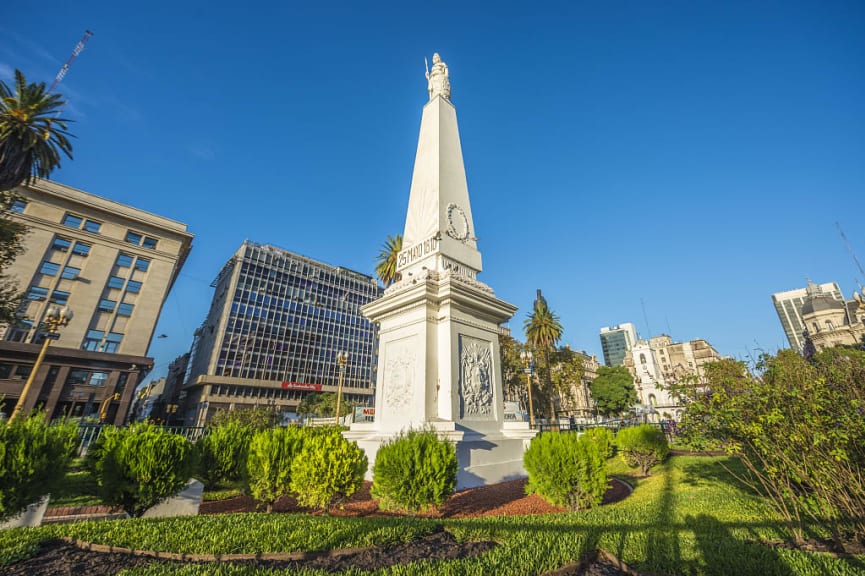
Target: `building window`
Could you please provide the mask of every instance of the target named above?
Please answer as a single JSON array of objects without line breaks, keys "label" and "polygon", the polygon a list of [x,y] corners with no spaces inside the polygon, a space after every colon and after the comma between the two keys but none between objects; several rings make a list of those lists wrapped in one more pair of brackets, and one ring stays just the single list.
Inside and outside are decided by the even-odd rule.
[{"label": "building window", "polygon": [[97,386],[101,387],[104,386],[108,378],[109,374],[108,372],[99,371],[91,372],[88,380],[88,384],[92,386]]},{"label": "building window", "polygon": [[138,281],[133,281],[131,280],[127,283],[126,288],[127,292],[132,293],[139,293],[142,287],[142,283]]},{"label": "building window", "polygon": [[57,236],[54,240],[52,244],[51,248],[58,251],[65,252],[69,249],[71,245],[71,241],[67,239]]},{"label": "building window", "polygon": [[830,331],[834,331],[835,329],[834,325],[831,320],[827,320],[826,322],[827,330]]},{"label": "building window", "polygon": [[62,221],[63,225],[71,228],[80,229],[83,222],[83,218],[67,213],[64,217]]},{"label": "building window", "polygon": [[55,290],[51,295],[50,301],[57,304],[65,306],[67,304],[70,294],[71,293],[65,291]]},{"label": "building window", "polygon": [[134,308],[134,304],[125,303],[121,303],[117,309],[117,314],[120,316],[131,316]]},{"label": "building window", "polygon": [[88,330],[87,334],[84,340],[82,345],[82,349],[92,351],[98,351],[100,345],[104,336],[104,332],[97,330]]},{"label": "building window", "polygon": [[122,253],[118,255],[116,263],[117,267],[132,267],[133,257],[127,254]]},{"label": "building window", "polygon": [[27,202],[23,200],[17,199],[12,202],[10,207],[10,211],[18,213],[22,213],[26,210]]},{"label": "building window", "polygon": [[119,348],[123,338],[124,334],[110,332],[106,338],[106,342],[104,347],[104,351],[110,353],[116,353]]},{"label": "building window", "polygon": [[17,379],[24,380],[29,377],[33,367],[33,365],[18,365],[15,370],[13,377],[13,379]]},{"label": "building window", "polygon": [[89,375],[89,371],[85,369],[75,368],[69,370],[65,384],[65,386],[69,386],[82,385],[88,380]]},{"label": "building window", "polygon": [[116,301],[108,299],[101,299],[98,308],[100,311],[113,312],[116,306]]},{"label": "building window", "polygon": [[133,244],[137,246],[140,245],[143,237],[141,234],[132,231],[128,231],[125,238],[125,242]]},{"label": "building window", "polygon": [[72,252],[77,255],[84,256],[88,256],[91,248],[91,245],[80,242],[76,242]]},{"label": "building window", "polygon": [[0,379],[10,379],[11,377],[13,366],[12,364],[2,363],[4,364],[0,364]]},{"label": "building window", "polygon": [[107,284],[109,288],[122,289],[125,281],[123,278],[116,276],[110,276]]},{"label": "building window", "polygon": [[40,301],[46,299],[48,295],[48,289],[42,287],[34,286],[30,288],[27,294],[27,299],[32,300],[36,300]]},{"label": "building window", "polygon": [[150,237],[144,237],[142,245],[144,248],[151,249],[156,249],[156,248],[158,244],[158,240]]},{"label": "building window", "polygon": [[148,259],[138,258],[135,263],[135,268],[144,272],[148,270],[150,262]]},{"label": "building window", "polygon": [[100,233],[101,223],[89,220],[85,220],[84,226],[84,230],[93,233]]},{"label": "building window", "polygon": [[42,264],[40,269],[40,273],[50,276],[56,276],[60,268],[59,264],[47,261]]},{"label": "building window", "polygon": [[73,280],[77,279],[80,274],[81,270],[82,269],[70,266],[65,266],[62,273],[61,278]]}]

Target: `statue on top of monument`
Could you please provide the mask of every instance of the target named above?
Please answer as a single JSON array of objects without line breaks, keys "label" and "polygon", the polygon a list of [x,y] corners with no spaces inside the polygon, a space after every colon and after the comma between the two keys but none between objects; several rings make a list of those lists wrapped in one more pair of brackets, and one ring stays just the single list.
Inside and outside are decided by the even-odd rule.
[{"label": "statue on top of monument", "polygon": [[440,95],[447,100],[450,100],[451,90],[449,79],[448,67],[441,59],[438,53],[434,53],[433,58],[433,66],[431,72],[427,64],[426,76],[428,83],[428,90],[431,101],[436,95]]}]

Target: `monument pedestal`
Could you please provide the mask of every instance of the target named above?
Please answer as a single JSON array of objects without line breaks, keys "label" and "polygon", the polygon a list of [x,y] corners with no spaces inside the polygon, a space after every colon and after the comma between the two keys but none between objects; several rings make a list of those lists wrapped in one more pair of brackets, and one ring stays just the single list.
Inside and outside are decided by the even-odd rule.
[{"label": "monument pedestal", "polygon": [[365,306],[364,313],[372,320],[380,323],[379,367],[376,394],[376,418],[374,422],[353,424],[344,435],[364,449],[370,462],[369,479],[378,448],[408,429],[434,429],[441,438],[456,444],[459,466],[457,489],[494,483],[525,476],[522,459],[527,444],[535,434],[525,422],[504,422],[499,343],[499,324],[513,315],[515,307],[494,297],[491,289],[476,280],[445,271],[424,270],[390,287],[382,298]]}]

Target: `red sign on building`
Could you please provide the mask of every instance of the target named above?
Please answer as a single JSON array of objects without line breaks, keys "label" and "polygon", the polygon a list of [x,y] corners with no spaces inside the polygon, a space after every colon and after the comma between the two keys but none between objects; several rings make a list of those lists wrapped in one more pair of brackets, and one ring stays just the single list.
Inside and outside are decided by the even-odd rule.
[{"label": "red sign on building", "polygon": [[284,381],[281,385],[282,389],[296,390],[313,391],[322,391],[322,384],[304,383],[292,382]]}]

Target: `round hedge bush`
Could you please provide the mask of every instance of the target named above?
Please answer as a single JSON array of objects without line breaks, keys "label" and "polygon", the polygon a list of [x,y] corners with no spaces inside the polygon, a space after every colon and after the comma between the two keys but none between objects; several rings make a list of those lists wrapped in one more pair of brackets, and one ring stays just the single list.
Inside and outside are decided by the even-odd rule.
[{"label": "round hedge bush", "polygon": [[403,510],[413,514],[441,505],[455,490],[458,466],[454,444],[439,438],[433,430],[409,430],[381,446],[377,453],[373,471],[372,497],[379,499],[379,507],[383,510]]}]

